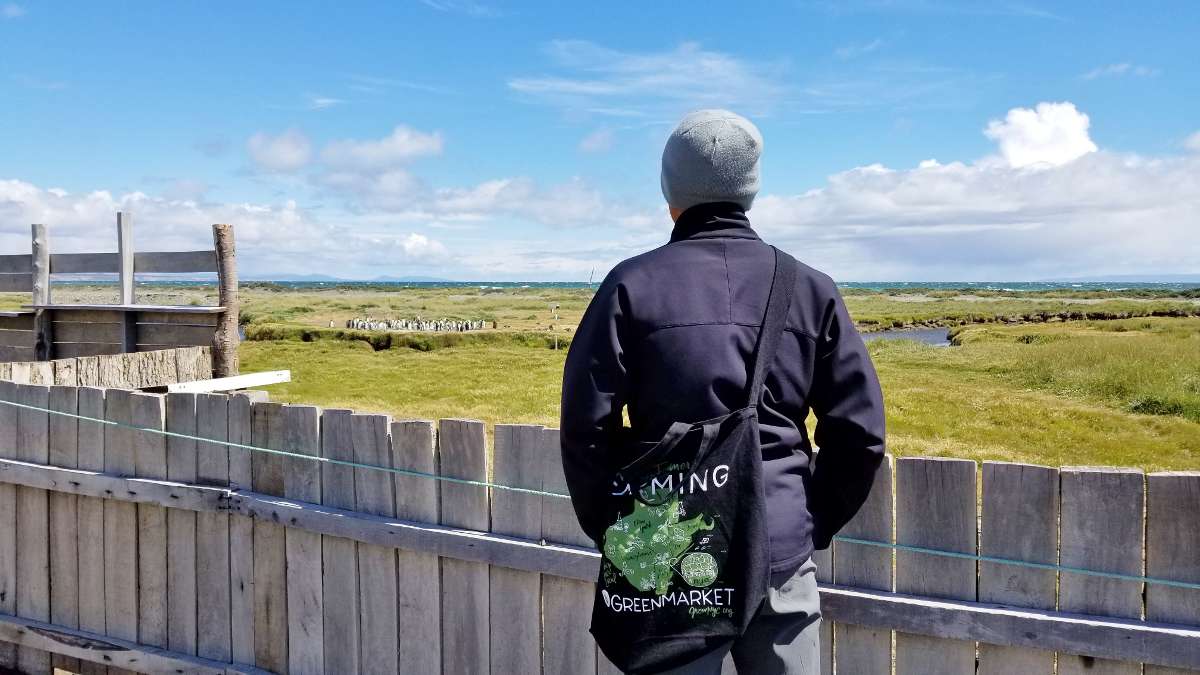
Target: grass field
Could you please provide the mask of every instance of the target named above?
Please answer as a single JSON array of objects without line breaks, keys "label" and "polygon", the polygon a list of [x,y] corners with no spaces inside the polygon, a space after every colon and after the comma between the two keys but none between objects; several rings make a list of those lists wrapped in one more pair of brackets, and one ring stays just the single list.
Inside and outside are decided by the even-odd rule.
[{"label": "grass field", "polygon": [[[889,441],[892,452],[1035,462],[1052,465],[1089,464],[1138,466],[1151,469],[1200,469],[1200,318],[1155,318],[1130,320],[968,327],[957,332],[958,347],[938,348],[905,341],[872,343],[871,350],[882,380],[888,407]],[[244,371],[291,368],[294,382],[271,388],[276,399],[422,418],[469,417],[489,422],[518,422],[557,425],[560,376],[565,351],[509,344],[469,344],[426,351],[399,348],[376,351],[365,343],[352,341],[263,341],[241,346]]]}]

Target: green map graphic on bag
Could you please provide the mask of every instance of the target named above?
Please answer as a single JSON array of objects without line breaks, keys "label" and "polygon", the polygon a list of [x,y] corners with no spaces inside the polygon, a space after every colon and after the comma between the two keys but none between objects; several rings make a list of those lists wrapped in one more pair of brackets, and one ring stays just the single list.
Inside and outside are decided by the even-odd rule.
[{"label": "green map graphic on bag", "polygon": [[[634,500],[634,512],[621,518],[607,529],[604,540],[604,554],[636,590],[647,592],[653,590],[658,596],[669,592],[676,565],[692,545],[695,533],[714,529],[714,522],[710,519],[706,522],[703,514],[680,522],[681,503],[677,496],[664,504],[653,506]],[[689,556],[705,556],[707,561],[694,557],[688,566],[691,571],[679,570],[686,580],[694,586],[711,584],[716,577],[716,563],[710,554],[693,554]],[[691,582],[706,578],[707,582],[703,584]]]}]

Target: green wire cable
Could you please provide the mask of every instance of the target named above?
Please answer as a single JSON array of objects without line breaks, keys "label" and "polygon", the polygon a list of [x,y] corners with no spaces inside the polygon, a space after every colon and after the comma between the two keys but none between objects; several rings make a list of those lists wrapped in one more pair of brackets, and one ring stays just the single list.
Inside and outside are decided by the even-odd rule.
[{"label": "green wire cable", "polygon": [[[226,446],[245,450],[362,469],[382,471],[395,474],[546,497],[570,499],[569,495],[540,490],[510,486],[485,481],[457,478],[413,470],[386,467],[261,447],[128,424],[14,402],[0,400],[0,404],[136,431],[159,434],[163,436]],[[1092,570],[1049,563],[1040,563],[966,553],[895,543],[862,539],[838,535],[832,538],[837,542],[954,558],[1090,576],[1196,590],[1200,590],[1200,583],[1187,582],[1143,576]]]}]

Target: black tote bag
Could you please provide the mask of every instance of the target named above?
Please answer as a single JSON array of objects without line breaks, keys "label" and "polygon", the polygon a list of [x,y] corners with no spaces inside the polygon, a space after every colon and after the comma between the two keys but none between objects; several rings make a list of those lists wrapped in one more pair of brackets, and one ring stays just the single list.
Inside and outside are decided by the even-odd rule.
[{"label": "black tote bag", "polygon": [[743,633],[764,599],[769,582],[769,559],[757,408],[767,370],[783,332],[795,284],[796,262],[787,254],[775,248],[775,268],[763,323],[757,340],[746,406],[707,421],[674,423],[659,442],[639,445],[649,448],[615,474],[606,529],[601,545],[602,559],[590,628],[605,656],[625,673],[651,673],[683,665],[731,642]]}]

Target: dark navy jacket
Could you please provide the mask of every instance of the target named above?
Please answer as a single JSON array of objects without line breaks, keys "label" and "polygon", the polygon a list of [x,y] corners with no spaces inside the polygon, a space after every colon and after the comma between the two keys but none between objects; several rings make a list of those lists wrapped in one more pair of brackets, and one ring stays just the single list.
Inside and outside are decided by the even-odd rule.
[{"label": "dark navy jacket", "polygon": [[[621,456],[614,442],[626,406],[632,432],[641,441],[657,441],[674,421],[693,422],[712,418],[744,406],[752,354],[763,317],[773,271],[773,250],[759,239],[738,205],[719,203],[694,206],[680,216],[668,244],[620,263],[601,284],[582,320],[570,348],[565,367],[561,411],[562,456],[569,490],[583,530],[598,542],[606,526],[600,512],[615,469],[633,458]],[[864,503],[884,451],[884,414],[882,396],[874,368],[832,279],[801,263],[785,334],[767,378],[759,410],[772,572],[790,572],[830,539]],[[814,470],[811,445],[804,422],[811,409],[818,417],[814,440],[821,456]]]}]

